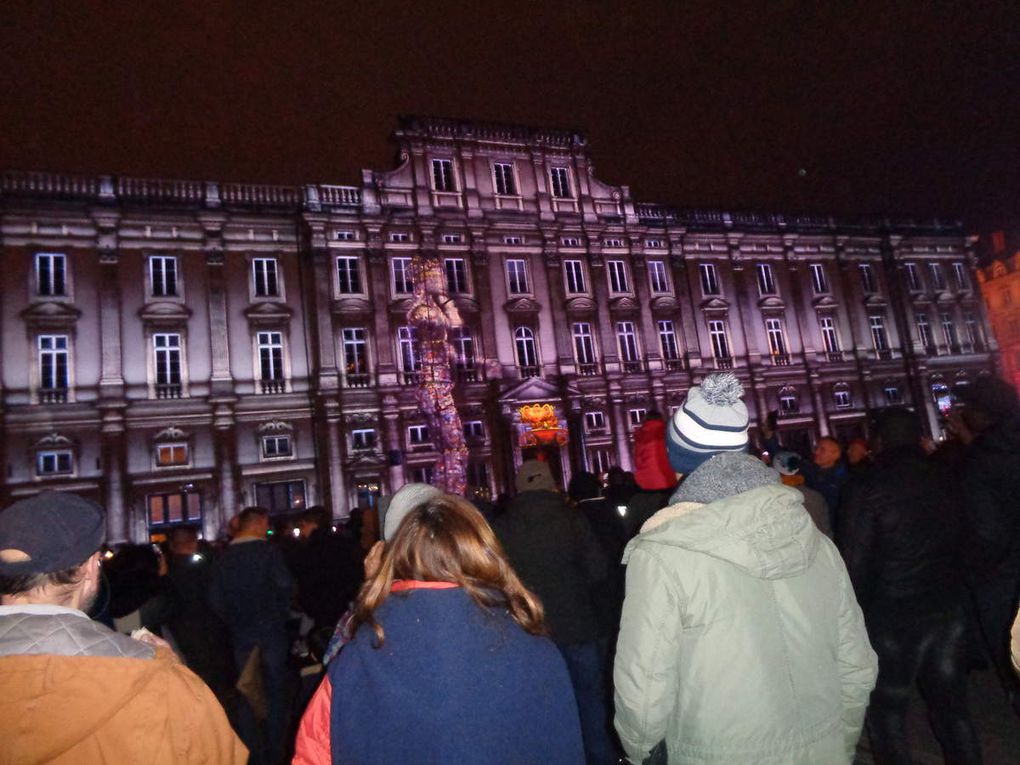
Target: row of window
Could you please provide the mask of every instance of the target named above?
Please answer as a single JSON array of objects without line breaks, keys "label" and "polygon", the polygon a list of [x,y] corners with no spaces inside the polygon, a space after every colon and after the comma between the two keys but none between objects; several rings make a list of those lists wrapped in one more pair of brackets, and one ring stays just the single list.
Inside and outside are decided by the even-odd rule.
[{"label": "row of window", "polygon": [[[436,158],[431,160],[431,181],[434,192],[453,193],[460,191],[461,184],[457,176],[455,164],[452,159]],[[496,194],[502,196],[519,196],[520,190],[515,164],[511,161],[492,162],[491,168],[492,178],[492,186]],[[576,199],[576,193],[570,168],[566,166],[550,166],[549,171],[549,186],[553,197],[557,199]]]}]

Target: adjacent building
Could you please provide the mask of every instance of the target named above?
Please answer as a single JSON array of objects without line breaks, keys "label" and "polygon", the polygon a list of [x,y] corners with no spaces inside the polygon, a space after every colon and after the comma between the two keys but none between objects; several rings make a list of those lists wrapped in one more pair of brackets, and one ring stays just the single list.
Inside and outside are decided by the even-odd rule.
[{"label": "adjacent building", "polygon": [[400,159],[392,171],[364,171],[360,184],[287,186],[10,172],[0,182],[3,288],[0,321],[0,463],[4,465],[3,502],[50,486],[88,494],[108,507],[110,540],[144,540],[178,522],[199,522],[210,537],[242,506],[261,503],[280,513],[322,503],[338,518],[411,480],[429,481],[442,434],[430,433],[413,396],[421,371],[414,332],[406,320],[414,259],[424,253],[441,258],[450,295],[464,323],[451,336],[460,415],[469,450],[468,483],[476,491],[495,495],[510,486],[515,468],[529,452],[542,449],[564,481],[577,469],[631,468],[633,432],[652,408],[669,414],[709,370],[731,369],[743,380],[754,421],[777,409],[783,440],[802,450],[823,433],[845,438],[864,433],[871,410],[899,402],[920,408],[936,434],[949,386],[995,370],[995,348],[987,328],[968,240],[958,223],[684,211],[634,201],[627,186],[609,186],[594,177],[588,142],[577,132],[407,117],[395,133]]},{"label": "adjacent building", "polygon": [[980,248],[979,255],[981,265],[978,271],[978,277],[991,328],[997,341],[1003,376],[1015,386],[1020,387],[1020,236],[1015,232],[995,231],[986,236],[977,237]]}]

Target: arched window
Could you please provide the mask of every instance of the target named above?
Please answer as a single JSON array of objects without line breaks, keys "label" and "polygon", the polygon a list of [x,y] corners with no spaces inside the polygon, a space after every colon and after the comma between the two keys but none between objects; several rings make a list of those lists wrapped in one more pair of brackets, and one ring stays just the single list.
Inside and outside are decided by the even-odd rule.
[{"label": "arched window", "polygon": [[522,376],[538,376],[538,360],[533,330],[528,327],[522,326],[515,329],[515,342],[518,364],[521,370]]},{"label": "arched window", "polygon": [[780,389],[778,395],[779,407],[782,414],[794,414],[799,412],[799,395],[797,389],[791,386],[787,386]]}]

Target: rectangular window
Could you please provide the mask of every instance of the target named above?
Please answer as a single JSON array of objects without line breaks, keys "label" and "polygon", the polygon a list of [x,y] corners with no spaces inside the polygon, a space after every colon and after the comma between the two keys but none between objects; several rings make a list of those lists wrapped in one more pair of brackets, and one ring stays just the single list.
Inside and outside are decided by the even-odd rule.
[{"label": "rectangular window", "polygon": [[430,435],[428,425],[420,424],[422,425],[412,425],[408,427],[408,443],[412,446],[416,446],[430,444]]},{"label": "rectangular window", "polygon": [[260,379],[264,381],[280,381],[284,380],[283,359],[283,345],[281,332],[257,332],[257,344]]},{"label": "rectangular window", "polygon": [[38,337],[40,388],[44,393],[58,394],[61,398],[69,386],[69,346],[68,335],[43,335]]},{"label": "rectangular window", "polygon": [[400,232],[389,233],[389,241],[392,243],[406,243],[410,241],[410,236],[408,233]]},{"label": "rectangular window", "polygon": [[35,255],[36,277],[36,295],[49,297],[66,296],[66,259],[63,253],[39,253]]},{"label": "rectangular window", "polygon": [[506,266],[508,286],[510,294],[526,294],[530,293],[527,275],[526,262],[523,260],[506,260]]},{"label": "rectangular window", "polygon": [[779,392],[778,398],[780,409],[784,414],[796,414],[799,410],[799,398],[796,392],[789,389],[785,389]]},{"label": "rectangular window", "polygon": [[836,326],[833,318],[828,316],[819,317],[819,323],[822,335],[823,344],[827,353],[838,353],[841,349]]},{"label": "rectangular window", "polygon": [[342,241],[352,241],[356,239],[355,232],[350,230],[338,230],[334,232],[334,236],[335,240]]},{"label": "rectangular window", "polygon": [[940,263],[929,263],[929,269],[934,289],[938,291],[944,291],[946,288],[946,284],[943,272]]},{"label": "rectangular window", "polygon": [[765,320],[767,336],[770,351],[773,356],[785,356],[787,352],[786,350],[784,333],[781,319],[770,318]]},{"label": "rectangular window", "polygon": [[151,256],[149,262],[151,296],[156,297],[170,297],[178,295],[178,283],[177,258],[172,256]]},{"label": "rectangular window", "polygon": [[608,248],[622,248],[624,244],[622,239],[614,238],[609,238],[604,240],[603,245]]},{"label": "rectangular window", "polygon": [[181,523],[199,523],[202,517],[201,506],[201,494],[194,492],[177,492],[172,493],[148,495],[147,502],[150,527],[166,526]]},{"label": "rectangular window", "polygon": [[507,245],[521,245],[525,242],[521,236],[503,236],[503,243]]},{"label": "rectangular window", "polygon": [[861,278],[862,287],[864,294],[875,294],[877,291],[877,287],[874,273],[872,265],[865,263],[859,264],[859,271]]},{"label": "rectangular window", "polygon": [[585,278],[584,269],[582,261],[576,260],[565,260],[564,265],[566,292],[569,294],[583,294],[587,292]]},{"label": "rectangular window", "polygon": [[486,489],[490,488],[489,475],[489,469],[486,462],[469,461],[466,473],[467,483],[469,487],[485,488]]},{"label": "rectangular window", "polygon": [[612,462],[610,452],[605,449],[594,449],[589,452],[589,461],[591,470],[597,474],[606,473],[612,466]]},{"label": "rectangular window", "polygon": [[915,324],[918,335],[918,339],[922,347],[926,349],[933,346],[929,322],[926,314],[922,313],[915,314]]},{"label": "rectangular window", "polygon": [[653,260],[648,262],[649,275],[651,290],[653,294],[668,294],[670,290],[665,263],[663,261]]},{"label": "rectangular window", "polygon": [[342,333],[342,341],[344,361],[344,368],[348,384],[352,385],[359,382],[358,377],[368,375],[366,330],[362,328],[343,328]]},{"label": "rectangular window", "polygon": [[716,295],[720,294],[719,285],[716,268],[714,264],[710,263],[699,264],[699,272],[703,294],[706,296]]},{"label": "rectangular window", "polygon": [[889,349],[884,321],[884,317],[880,315],[869,316],[869,327],[875,351],[885,351]]},{"label": "rectangular window", "polygon": [[629,292],[629,287],[625,262],[618,260],[611,260],[607,262],[611,292],[618,293]]},{"label": "rectangular window", "polygon": [[461,244],[463,240],[460,234],[444,234],[442,237],[442,242],[445,244]]},{"label": "rectangular window", "polygon": [[355,429],[351,431],[352,449],[360,451],[369,450],[373,450],[376,445],[376,433],[375,429]]},{"label": "rectangular window", "polygon": [[676,361],[679,357],[678,344],[673,321],[669,320],[659,320],[657,325],[662,355],[666,361]]},{"label": "rectangular window", "polygon": [[815,294],[825,294],[829,292],[826,270],[824,265],[820,263],[812,263],[810,266],[813,290]]},{"label": "rectangular window", "polygon": [[897,405],[902,403],[902,399],[899,388],[896,386],[886,386],[883,391],[887,404],[892,405]]},{"label": "rectangular window", "polygon": [[484,439],[485,433],[483,422],[479,420],[463,421],[463,434],[465,439],[469,441],[480,441]]},{"label": "rectangular window", "polygon": [[647,410],[643,408],[628,409],[628,416],[631,426],[638,427],[644,422]]},{"label": "rectangular window", "polygon": [[73,473],[73,458],[71,450],[54,450],[52,451],[41,451],[36,453],[36,475],[41,476],[64,475]]},{"label": "rectangular window", "polygon": [[564,237],[561,241],[561,246],[566,247],[581,247],[581,239],[574,237]]},{"label": "rectangular window", "polygon": [[719,359],[726,359],[730,358],[730,352],[728,344],[728,339],[724,320],[710,320],[708,324],[710,337],[714,358]]},{"label": "rectangular window", "polygon": [[446,275],[447,289],[449,294],[462,294],[468,292],[465,260],[461,258],[448,258],[444,260],[444,264]]},{"label": "rectangular window", "polygon": [[405,326],[398,328],[398,345],[402,371],[406,373],[411,373],[419,370],[421,363],[420,347],[417,342],[415,330],[413,327]]},{"label": "rectangular window", "polygon": [[621,359],[624,362],[637,362],[640,360],[634,322],[628,321],[620,321],[616,323],[616,330]]},{"label": "rectangular window", "polygon": [[954,277],[958,290],[963,291],[970,289],[970,283],[965,264],[960,262],[955,262],[953,265]]},{"label": "rectangular window", "polygon": [[256,297],[278,297],[279,293],[277,260],[273,258],[254,258],[253,263],[253,281],[254,293]]},{"label": "rectangular window", "polygon": [[517,354],[518,364],[522,371],[522,376],[538,376],[538,362],[533,330],[529,327],[520,326],[515,329],[515,347]]},{"label": "rectangular window", "polygon": [[157,396],[161,398],[174,398],[181,396],[182,373],[181,335],[175,333],[163,334],[153,334],[155,381]]},{"label": "rectangular window", "polygon": [[656,239],[650,239],[645,241],[645,247],[652,249],[660,249],[664,246],[662,240]]},{"label": "rectangular window", "polygon": [[392,258],[393,289],[394,295],[413,294],[413,280],[412,275],[411,258]]},{"label": "rectangular window", "polygon": [[583,365],[591,365],[595,364],[595,356],[594,343],[590,323],[584,322],[573,323],[573,334],[575,353],[578,364]]},{"label": "rectangular window", "polygon": [[845,389],[836,389],[834,392],[834,400],[836,408],[850,408],[852,404],[851,396],[849,390]]},{"label": "rectangular window", "polygon": [[337,256],[338,290],[340,294],[360,294],[362,291],[359,258],[355,256]]},{"label": "rectangular window", "polygon": [[414,482],[427,484],[431,485],[435,477],[435,471],[433,466],[429,465],[413,468],[412,473],[412,478]]},{"label": "rectangular window", "polygon": [[306,498],[305,482],[301,480],[255,484],[256,504],[269,510],[271,515],[290,514],[297,510],[305,510]]},{"label": "rectangular window", "polygon": [[517,187],[512,163],[494,163],[493,170],[496,193],[500,195],[517,195]]},{"label": "rectangular window", "polygon": [[953,317],[951,313],[941,313],[941,322],[947,346],[952,349],[956,346],[958,341]]},{"label": "rectangular window", "polygon": [[450,328],[449,335],[449,341],[453,349],[455,368],[461,372],[474,370],[475,363],[474,344],[473,337],[469,328],[465,326]]},{"label": "rectangular window", "polygon": [[155,461],[156,467],[176,467],[189,465],[189,451],[187,443],[174,443],[172,444],[157,444],[155,451]]},{"label": "rectangular window", "polygon": [[759,292],[762,295],[771,295],[776,293],[776,290],[773,271],[771,265],[766,263],[759,263],[757,266],[757,276]]},{"label": "rectangular window", "polygon": [[288,435],[268,435],[262,437],[262,456],[266,459],[289,457],[293,456],[292,438]]},{"label": "rectangular window", "polygon": [[911,292],[918,292],[922,291],[922,285],[918,269],[916,264],[912,262],[905,263],[905,270],[907,279],[908,287]]},{"label": "rectangular window", "polygon": [[431,162],[432,167],[433,187],[436,191],[447,192],[452,192],[456,190],[453,169],[453,162],[449,159],[433,159]]},{"label": "rectangular window", "polygon": [[967,334],[968,342],[972,347],[976,347],[979,343],[980,339],[977,322],[974,313],[965,311],[964,316],[965,329]]},{"label": "rectangular window", "polygon": [[569,172],[568,168],[564,167],[552,167],[550,173],[553,197],[563,199],[572,199],[573,195],[570,183]]},{"label": "rectangular window", "polygon": [[589,411],[584,414],[586,431],[589,432],[599,431],[605,429],[605,417],[603,412],[595,411]]}]

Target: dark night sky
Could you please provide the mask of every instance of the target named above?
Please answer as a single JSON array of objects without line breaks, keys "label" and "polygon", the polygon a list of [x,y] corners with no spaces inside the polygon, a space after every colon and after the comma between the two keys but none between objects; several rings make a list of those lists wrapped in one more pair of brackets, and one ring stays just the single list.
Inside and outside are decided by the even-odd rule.
[{"label": "dark night sky", "polygon": [[361,167],[389,168],[394,154],[388,139],[399,113],[418,113],[577,128],[590,135],[598,177],[609,183],[630,185],[637,199],[695,207],[962,216],[973,226],[1020,225],[1020,2],[780,2],[749,4],[726,2],[366,2],[110,2],[6,0],[0,6],[0,167],[284,183],[359,183]]}]

